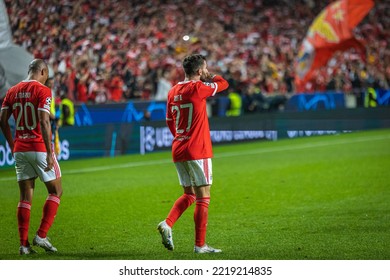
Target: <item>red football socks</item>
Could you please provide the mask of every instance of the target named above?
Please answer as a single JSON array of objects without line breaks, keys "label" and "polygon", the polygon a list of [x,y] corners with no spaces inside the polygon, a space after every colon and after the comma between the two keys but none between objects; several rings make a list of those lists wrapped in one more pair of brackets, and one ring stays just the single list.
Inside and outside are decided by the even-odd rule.
[{"label": "red football socks", "polygon": [[196,198],[194,194],[184,194],[178,198],[175,202],[170,211],[167,218],[166,217],[166,222],[168,226],[172,227],[182,214],[188,207],[192,205]]},{"label": "red football socks", "polygon": [[46,238],[48,230],[49,230],[54,221],[60,202],[60,198],[54,195],[50,194],[49,195],[43,208],[43,215],[40,226],[38,232],[38,236],[42,238]]},{"label": "red football socks", "polygon": [[20,241],[20,245],[28,247],[30,245],[28,239],[28,234],[30,218],[31,208],[31,203],[30,203],[26,201],[21,201],[18,203],[17,214],[18,226]]},{"label": "red football socks", "polygon": [[208,219],[208,208],[210,201],[210,197],[204,197],[202,198],[197,198],[196,201],[196,205],[194,214],[195,228],[195,245],[201,247],[205,244],[206,234],[207,225]]}]

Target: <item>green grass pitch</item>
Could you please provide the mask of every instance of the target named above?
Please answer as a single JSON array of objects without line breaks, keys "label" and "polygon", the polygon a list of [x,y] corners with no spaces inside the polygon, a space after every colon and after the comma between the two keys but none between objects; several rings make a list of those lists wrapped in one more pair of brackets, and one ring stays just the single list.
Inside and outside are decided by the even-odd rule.
[{"label": "green grass pitch", "polygon": [[[156,226],[167,214],[173,202],[182,192],[169,151],[145,155],[133,155],[61,162],[64,193],[54,225],[48,234],[59,251],[57,254],[46,254],[41,248],[36,248],[39,254],[32,256],[18,256],[19,246],[16,217],[16,209],[19,193],[13,168],[0,171],[0,238],[1,242],[0,259],[59,259],[174,260],[178,259],[253,260],[355,260],[390,260],[390,129],[269,142],[265,141],[214,147],[213,180],[207,238],[209,244],[223,250],[222,254],[208,255],[194,255],[193,250],[194,234],[193,215],[194,205],[186,211],[173,228],[175,251],[169,252],[162,245]],[[47,195],[43,184],[38,179],[33,203],[29,236],[31,241],[40,222],[42,207]]]}]

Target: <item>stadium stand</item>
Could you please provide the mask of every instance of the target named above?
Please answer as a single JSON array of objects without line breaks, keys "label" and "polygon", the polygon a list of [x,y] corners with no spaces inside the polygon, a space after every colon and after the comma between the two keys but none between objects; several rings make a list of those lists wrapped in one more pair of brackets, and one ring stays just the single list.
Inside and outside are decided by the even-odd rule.
[{"label": "stadium stand", "polygon": [[[141,0],[129,1],[103,0],[99,1],[45,0],[39,1],[5,0],[15,44],[23,46],[36,57],[45,59],[52,65],[55,73],[54,90],[58,96],[65,92],[76,102],[120,102],[130,99],[154,99],[162,75],[173,84],[183,79],[180,65],[183,58],[188,53],[198,52],[208,56],[209,68],[228,77],[232,89],[244,96],[252,84],[265,96],[294,94],[294,60],[308,27],[320,11],[332,1],[308,0],[248,0],[244,1],[206,0],[187,1],[173,0]],[[315,81],[308,87],[307,92],[331,90],[349,93],[359,93],[369,84],[377,88],[390,88],[390,5],[388,1],[376,1],[376,5],[354,31],[357,38],[364,40],[368,53],[366,62],[361,61],[354,50],[337,54],[317,73]],[[99,94],[96,93],[96,84],[100,85]]]}]

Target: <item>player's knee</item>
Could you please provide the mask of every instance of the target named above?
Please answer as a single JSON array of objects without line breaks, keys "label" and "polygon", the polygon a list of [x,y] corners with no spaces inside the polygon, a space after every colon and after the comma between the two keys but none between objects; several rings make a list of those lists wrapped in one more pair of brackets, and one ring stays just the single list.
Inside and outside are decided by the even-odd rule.
[{"label": "player's knee", "polygon": [[61,184],[58,184],[55,189],[56,195],[56,196],[61,197],[63,193],[63,190]]},{"label": "player's knee", "polygon": [[195,195],[195,191],[194,191],[193,187],[184,187],[184,193],[188,195]]},{"label": "player's knee", "polygon": [[20,201],[24,201],[30,203],[31,205],[32,201],[32,197],[31,195],[21,194],[20,197]]},{"label": "player's knee", "polygon": [[60,181],[53,181],[48,183],[47,182],[46,186],[49,194],[56,195],[54,196],[61,197],[63,193],[63,190]]},{"label": "player's knee", "polygon": [[54,194],[58,197],[61,197],[63,193],[63,191],[62,187],[58,187],[60,188],[56,189],[56,194]]},{"label": "player's knee", "polygon": [[200,186],[195,188],[195,193],[197,198],[210,197],[210,185],[206,185],[204,186]]}]

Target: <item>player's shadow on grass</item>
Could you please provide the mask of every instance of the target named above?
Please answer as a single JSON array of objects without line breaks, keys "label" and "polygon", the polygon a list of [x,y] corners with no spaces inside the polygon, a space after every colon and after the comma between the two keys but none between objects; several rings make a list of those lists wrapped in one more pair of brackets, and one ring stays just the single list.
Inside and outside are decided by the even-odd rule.
[{"label": "player's shadow on grass", "polygon": [[221,259],[222,254],[216,255],[202,255],[196,254],[192,252],[180,252],[162,251],[157,253],[156,251],[150,252],[144,252],[142,253],[129,250],[129,251],[114,252],[110,251],[90,252],[60,252],[54,253],[38,252],[37,254],[20,256],[16,254],[12,254],[4,255],[0,256],[0,260],[182,260],[205,259]]}]

